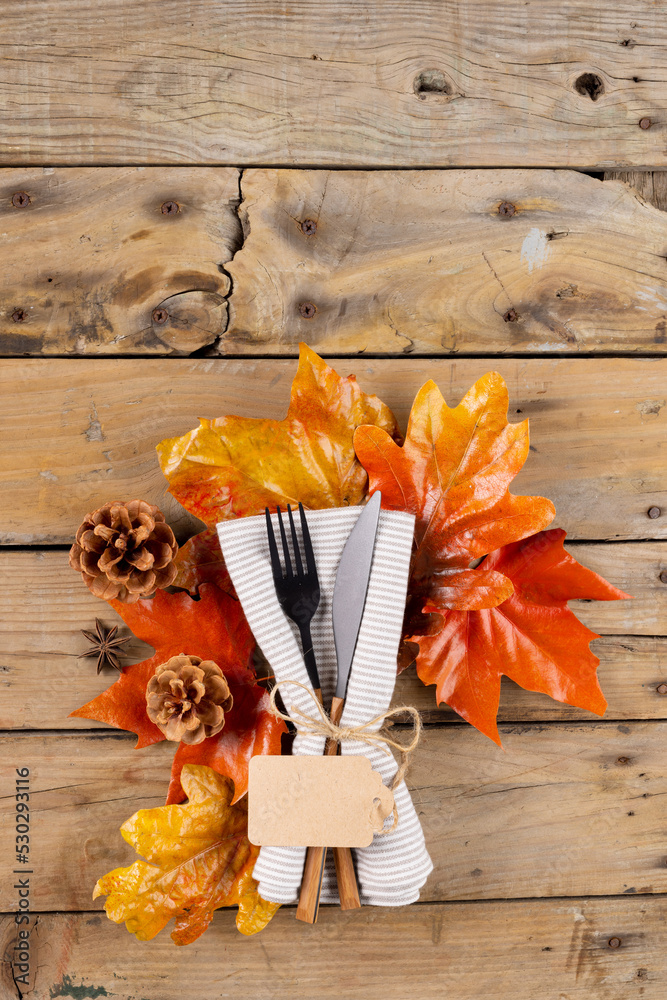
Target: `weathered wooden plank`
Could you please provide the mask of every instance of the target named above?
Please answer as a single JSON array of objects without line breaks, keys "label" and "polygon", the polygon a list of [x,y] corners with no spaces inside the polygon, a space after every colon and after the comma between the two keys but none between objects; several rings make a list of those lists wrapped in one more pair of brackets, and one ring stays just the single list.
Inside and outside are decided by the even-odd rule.
[{"label": "weathered wooden plank", "polygon": [[611,171],[605,172],[605,180],[619,180],[631,187],[641,198],[663,211],[667,211],[667,171],[636,170],[634,171]]},{"label": "weathered wooden plank", "polygon": [[0,354],[187,354],[217,342],[227,324],[227,295],[231,283],[221,267],[235,249],[240,231],[235,209],[238,193],[238,171],[226,168],[140,167],[110,168],[34,168],[0,169],[0,225],[3,231],[0,252]]},{"label": "weathered wooden plank", "polygon": [[[235,211],[239,196],[238,171],[225,168],[152,168],[7,168],[0,171],[0,218],[6,230],[0,256],[4,279],[0,294],[0,352],[6,355],[47,354],[188,354],[206,347],[212,352],[294,354],[301,337],[323,352],[430,353],[628,351],[666,351],[667,286],[661,264],[667,237],[667,216],[641,201],[632,189],[570,171],[311,171],[251,170],[244,173],[242,217],[247,238],[240,251],[241,227]],[[648,198],[660,200],[660,173],[633,174],[629,177]],[[227,330],[228,264],[234,279],[231,324]]]},{"label": "weathered wooden plank", "polygon": [[423,0],[416,6],[397,0],[324,4],[305,0],[290,6],[253,0],[217,4],[207,0],[192,0],[185,15],[181,3],[163,0],[157,31],[150,0],[116,0],[108,18],[81,0],[41,1],[23,6],[9,5],[3,25],[3,58],[0,92],[11,113],[3,118],[0,136],[3,163],[210,163],[451,166],[458,165],[569,165],[604,168],[665,165],[664,114],[667,103],[667,30],[663,5],[646,0],[621,0],[604,17],[585,0],[573,0],[564,8],[544,0],[538,2],[471,0],[465,4]]},{"label": "weathered wooden plank", "polygon": [[[469,726],[427,727],[409,781],[435,867],[422,894],[423,901],[667,892],[663,797],[667,792],[665,760],[666,722],[619,722],[501,726],[502,750]],[[0,773],[4,795],[13,794],[15,767],[31,768],[31,844],[35,862],[31,896],[33,912],[90,909],[92,885],[105,871],[133,861],[133,852],[116,830],[139,807],[158,805],[164,799],[174,747],[164,743],[140,751],[133,749],[134,738],[101,731],[93,735],[76,734],[6,735],[0,741]],[[0,848],[10,862],[15,834],[12,810],[4,809],[0,819]],[[8,863],[0,873],[1,899],[10,901],[15,878]]]},{"label": "weathered wooden plank", "polygon": [[[345,912],[323,906],[315,930],[297,922],[292,908],[283,908],[260,935],[244,939],[235,929],[233,912],[219,910],[205,936],[184,953],[173,945],[166,930],[151,942],[138,942],[100,914],[44,914],[31,923],[29,990],[21,989],[33,1000],[52,1000],[57,996],[130,998],[150,996],[151,1000],[167,1000],[191,994],[195,978],[197,1000],[247,1000],[289,1000],[302,996],[350,1000],[383,1000],[404,997],[426,1000],[442,995],[462,1000],[491,996],[496,1000],[543,1000],[547,997],[589,1000],[625,1000],[635,995],[646,1000],[662,1000],[667,972],[664,902],[646,898],[539,900],[435,904],[400,909],[374,908]],[[17,937],[12,917],[0,919],[1,977],[9,998],[18,996],[11,974]]]},{"label": "weathered wooden plank", "polygon": [[301,338],[321,352],[441,353],[666,351],[667,285],[663,260],[667,243],[667,216],[617,181],[604,181],[572,171],[493,170],[404,171],[250,170],[243,173],[241,214],[246,240],[228,267],[233,279],[229,326],[221,345],[228,353],[293,353]]},{"label": "weathered wooden plank", "polygon": [[[604,718],[608,720],[667,718],[667,639],[657,637],[607,636],[594,642],[591,648],[600,659],[598,674],[608,705]],[[525,721],[557,721],[591,719],[597,718],[590,713],[555,701],[539,693],[525,691],[507,678],[503,678],[498,718],[504,722]],[[446,706],[435,707],[435,687],[423,685],[412,666],[398,677],[393,701],[395,705],[411,705],[416,707],[427,724],[460,721],[460,717]],[[582,619],[586,618],[585,609],[576,609]],[[23,665],[17,660],[15,670]]]},{"label": "weathered wooden plank", "polygon": [[[98,695],[116,678],[112,669],[96,675],[94,659],[78,658],[89,646],[79,629],[94,627],[95,616],[109,625],[119,624],[122,634],[130,634],[113,609],[90,594],[80,577],[68,568],[66,551],[20,551],[0,550],[0,585],[2,589],[4,613],[0,620],[0,729],[88,729],[102,724],[68,717],[70,712]],[[576,612],[590,628],[608,634],[592,647],[601,660],[600,679],[609,703],[606,719],[667,718],[667,698],[657,689],[667,682],[667,638],[654,637],[657,631],[667,632],[667,589],[654,569],[667,563],[665,542],[640,545],[578,545],[570,547],[575,556],[636,595],[632,602],[593,603],[573,602]],[[523,690],[505,679],[499,717],[504,721],[554,720],[595,718],[587,713]],[[398,679],[395,703],[417,705],[427,723],[459,718],[444,709],[436,709],[434,687],[425,688],[410,669]],[[126,648],[125,663],[134,662],[152,654],[151,648],[133,638]]]},{"label": "weathered wooden plank", "polygon": [[[661,266],[667,238],[667,216],[641,201],[633,190],[571,171],[314,171],[250,170],[244,174],[242,216],[247,239],[240,251],[241,227],[235,211],[239,195],[237,171],[224,168],[28,168],[0,170],[0,215],[6,231],[0,254],[4,280],[0,295],[0,352],[6,354],[188,354],[206,347],[212,352],[294,354],[302,337],[322,352],[430,353],[628,351],[666,351],[667,284]],[[660,198],[660,173],[630,176],[646,197]],[[234,278],[231,323],[227,332],[227,267]]]},{"label": "weathered wooden plank", "polygon": [[[156,359],[148,363],[130,360],[13,360],[0,362],[0,540],[5,543],[68,543],[85,513],[114,497],[140,496],[162,506],[177,529],[192,524],[169,496],[153,448],[161,439],[187,432],[200,417],[234,413],[250,416],[280,417],[285,415],[295,361]],[[575,538],[619,539],[667,537],[667,495],[664,477],[665,372],[663,359],[536,360],[488,359],[455,361],[410,359],[378,360],[360,359],[331,361],[344,374],[354,370],[365,390],[377,393],[394,409],[403,427],[416,390],[430,377],[438,382],[450,404],[455,405],[475,380],[492,367],[507,379],[511,399],[510,419],[531,418],[531,457],[515,483],[516,492],[548,495],[557,505],[557,522]]]},{"label": "weathered wooden plank", "polygon": [[667,547],[664,543],[634,543],[630,545],[608,544],[604,545],[574,544],[568,547],[573,555],[586,566],[613,582],[627,593],[632,595],[632,600],[617,602],[592,602],[572,601],[570,605],[589,627],[602,634],[620,634],[618,626],[627,614],[629,621],[635,621],[638,625],[623,631],[647,635],[662,635],[667,633]]}]

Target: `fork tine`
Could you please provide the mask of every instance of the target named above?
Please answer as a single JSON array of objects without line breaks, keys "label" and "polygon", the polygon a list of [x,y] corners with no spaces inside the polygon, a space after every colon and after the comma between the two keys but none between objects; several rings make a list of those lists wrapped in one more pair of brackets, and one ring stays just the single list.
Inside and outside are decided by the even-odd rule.
[{"label": "fork tine", "polygon": [[289,579],[293,578],[292,566],[290,556],[281,510],[279,506],[277,506],[277,512],[279,520],[279,525],[286,568],[286,578]]},{"label": "fork tine", "polygon": [[304,575],[298,539],[297,536],[291,506],[289,503],[287,507],[291,531],[295,561],[297,578],[302,579]]},{"label": "fork tine", "polygon": [[283,573],[277,548],[275,536],[268,506],[265,509],[265,513],[267,525],[267,533],[271,562],[274,580],[283,579]]},{"label": "fork tine", "polygon": [[301,501],[299,507],[304,547],[304,552],[309,576],[317,583],[318,582],[316,566],[314,557],[312,544],[305,514]]}]

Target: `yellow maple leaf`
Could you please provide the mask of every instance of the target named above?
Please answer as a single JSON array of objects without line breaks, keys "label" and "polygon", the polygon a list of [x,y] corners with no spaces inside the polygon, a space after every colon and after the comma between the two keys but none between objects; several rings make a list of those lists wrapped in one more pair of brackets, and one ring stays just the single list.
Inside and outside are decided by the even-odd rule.
[{"label": "yellow maple leaf", "polygon": [[368,476],[354,454],[353,434],[360,425],[374,425],[398,439],[398,428],[392,412],[376,396],[364,394],[353,376],[341,377],[306,345],[301,343],[299,365],[292,387],[288,415],[282,420],[225,416],[214,419],[201,419],[200,426],[181,437],[164,440],[156,447],[161,467],[170,484],[170,492],[187,509],[210,526],[225,518],[261,514],[265,508],[301,501],[307,509],[316,509],[360,504],[366,495]]},{"label": "yellow maple leaf", "polygon": [[216,908],[238,904],[237,927],[244,934],[255,934],[270,921],[280,905],[261,900],[251,873],[259,851],[247,839],[247,798],[232,805],[233,781],[204,766],[186,764],[181,773],[181,783],[188,798],[188,803],[140,810],[123,824],[120,832],[142,857],[128,868],[118,868],[103,876],[96,885],[92,896],[108,895],[104,908],[109,918],[117,923],[125,922],[127,929],[140,940],[152,940],[173,917],[176,925],[171,935],[176,945],[188,944],[197,939],[208,927]]}]

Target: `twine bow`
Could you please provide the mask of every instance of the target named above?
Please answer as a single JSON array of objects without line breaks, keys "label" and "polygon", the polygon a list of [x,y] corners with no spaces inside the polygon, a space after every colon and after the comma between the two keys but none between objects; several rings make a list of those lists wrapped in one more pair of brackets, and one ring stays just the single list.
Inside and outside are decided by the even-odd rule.
[{"label": "twine bow", "polygon": [[[385,712],[366,722],[356,726],[341,726],[332,721],[312,689],[297,681],[286,679],[276,683],[270,694],[269,711],[276,717],[282,720],[295,722],[300,732],[322,736],[331,741],[340,743],[344,740],[351,740],[378,747],[391,757],[390,747],[400,752],[401,762],[389,787],[393,791],[405,777],[411,757],[419,742],[421,736],[422,724],[419,712],[412,706],[398,706]],[[289,706],[291,715],[283,713],[276,704],[276,697],[280,688],[289,683],[303,689],[311,697],[319,713],[319,718],[308,715],[295,705]],[[383,723],[407,712],[412,722],[412,737],[406,744],[392,739],[384,728],[376,730],[371,727],[378,723]],[[386,835],[394,831],[398,824],[398,810],[394,800],[393,813],[393,822],[391,826],[379,832],[378,836]]]}]

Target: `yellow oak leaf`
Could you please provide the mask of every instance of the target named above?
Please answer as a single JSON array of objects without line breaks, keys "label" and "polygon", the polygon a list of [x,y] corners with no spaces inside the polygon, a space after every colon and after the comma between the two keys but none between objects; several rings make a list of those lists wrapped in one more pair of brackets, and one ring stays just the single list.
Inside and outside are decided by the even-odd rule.
[{"label": "yellow oak leaf", "polygon": [[247,798],[232,805],[233,781],[204,766],[186,764],[181,773],[181,783],[188,798],[187,803],[140,810],[122,825],[121,833],[143,859],[126,868],[115,869],[101,878],[94,887],[93,898],[106,894],[105,910],[109,918],[117,923],[125,922],[127,929],[140,940],[152,940],[174,917],[175,926],[171,936],[177,945],[192,943],[207,929],[216,908],[238,905],[237,927],[244,934],[255,934],[269,922],[280,905],[261,900],[251,873],[259,851],[247,839]]},{"label": "yellow oak leaf", "polygon": [[377,426],[392,440],[399,437],[396,421],[389,408],[376,397],[362,392],[354,376],[341,377],[306,345],[301,343],[299,365],[292,387],[288,415],[282,420],[229,416],[200,420],[200,426],[181,437],[164,440],[157,447],[161,469],[169,481],[170,491],[183,506],[210,526],[223,519],[262,513],[266,507],[302,502],[305,508],[314,509],[361,504],[367,495],[368,476],[355,455],[353,440],[355,429],[362,425]]}]

